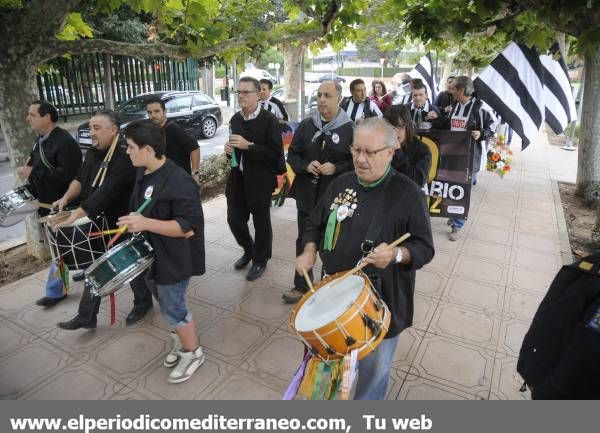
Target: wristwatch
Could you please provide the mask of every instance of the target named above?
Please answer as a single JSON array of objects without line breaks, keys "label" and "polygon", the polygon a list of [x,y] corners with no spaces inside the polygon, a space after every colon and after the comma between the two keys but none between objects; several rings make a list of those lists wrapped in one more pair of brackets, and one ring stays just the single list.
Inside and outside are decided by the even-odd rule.
[{"label": "wristwatch", "polygon": [[397,247],[397,252],[395,258],[395,263],[397,264],[402,262],[403,257],[403,253],[401,247]]}]

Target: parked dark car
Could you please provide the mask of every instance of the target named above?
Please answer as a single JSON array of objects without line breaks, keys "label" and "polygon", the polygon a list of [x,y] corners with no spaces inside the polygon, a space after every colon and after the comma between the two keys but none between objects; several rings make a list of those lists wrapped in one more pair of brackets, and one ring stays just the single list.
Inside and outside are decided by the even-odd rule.
[{"label": "parked dark car", "polygon": [[328,80],[333,81],[340,83],[340,82],[345,83],[346,79],[340,76],[335,73],[326,73],[328,74],[321,75],[319,78],[319,82],[328,81]]},{"label": "parked dark car", "polygon": [[[151,96],[159,96],[165,103],[168,119],[177,123],[193,136],[200,138],[211,138],[215,135],[218,128],[222,123],[222,115],[220,107],[205,93],[198,91],[164,91],[137,95],[119,106],[117,110],[121,120],[121,129],[125,128],[131,121],[147,118],[145,107],[145,100]],[[91,147],[91,141],[88,121],[78,127],[77,138],[80,147],[85,148]]]}]

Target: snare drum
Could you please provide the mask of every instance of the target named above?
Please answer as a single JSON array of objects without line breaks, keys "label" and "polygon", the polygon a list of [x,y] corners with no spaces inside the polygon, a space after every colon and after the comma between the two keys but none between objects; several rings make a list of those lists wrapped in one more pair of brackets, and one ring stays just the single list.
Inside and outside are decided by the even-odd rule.
[{"label": "snare drum", "polygon": [[106,219],[103,215],[93,220],[87,217],[81,218],[77,220],[71,225],[57,228],[55,232],[51,227],[51,223],[56,222],[51,217],[45,227],[53,259],[61,258],[69,270],[81,270],[85,269],[104,254],[107,250],[105,238],[101,236],[97,237],[90,237],[90,233],[108,230],[108,225]]},{"label": "snare drum", "polygon": [[85,272],[85,282],[90,288],[92,294],[103,297],[111,294],[135,278],[151,266],[154,261],[154,255],[152,246],[145,240],[143,236],[134,236],[126,241],[112,248],[90,266]]},{"label": "snare drum", "polygon": [[315,285],[314,292],[307,292],[291,311],[289,325],[314,355],[326,361],[341,358],[355,349],[359,349],[358,356],[359,360],[371,353],[383,339],[389,328],[391,317],[389,309],[374,289],[368,277],[362,272],[340,279],[346,272],[340,272],[326,278]]},{"label": "snare drum", "polygon": [[18,187],[0,196],[0,226],[7,227],[14,225],[25,219],[27,215],[37,210],[38,206],[30,202],[37,200],[26,185],[24,186]]}]

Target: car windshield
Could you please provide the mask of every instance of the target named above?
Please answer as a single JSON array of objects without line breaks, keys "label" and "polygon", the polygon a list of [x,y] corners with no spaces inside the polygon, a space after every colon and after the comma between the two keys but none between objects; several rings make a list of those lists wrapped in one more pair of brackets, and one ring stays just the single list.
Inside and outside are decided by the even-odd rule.
[{"label": "car windshield", "polygon": [[145,114],[145,109],[144,98],[140,97],[136,97],[131,99],[127,101],[119,107],[117,111],[124,114],[136,114],[140,113]]}]

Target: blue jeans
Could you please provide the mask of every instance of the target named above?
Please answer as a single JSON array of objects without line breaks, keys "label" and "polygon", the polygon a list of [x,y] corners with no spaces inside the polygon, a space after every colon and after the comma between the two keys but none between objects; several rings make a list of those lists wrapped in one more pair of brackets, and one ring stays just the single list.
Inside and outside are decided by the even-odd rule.
[{"label": "blue jeans", "polygon": [[184,326],[192,320],[192,314],[188,310],[186,304],[186,292],[190,281],[189,278],[173,284],[161,285],[156,283],[152,280],[147,280],[149,289],[158,301],[162,315],[170,326],[177,328]]},{"label": "blue jeans", "polygon": [[385,397],[389,380],[391,364],[399,339],[399,335],[392,338],[383,340],[379,345],[374,352],[367,356],[358,363],[358,378],[354,400],[383,400]]}]

